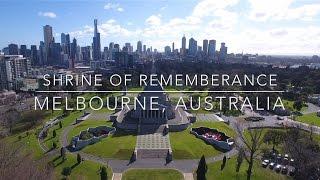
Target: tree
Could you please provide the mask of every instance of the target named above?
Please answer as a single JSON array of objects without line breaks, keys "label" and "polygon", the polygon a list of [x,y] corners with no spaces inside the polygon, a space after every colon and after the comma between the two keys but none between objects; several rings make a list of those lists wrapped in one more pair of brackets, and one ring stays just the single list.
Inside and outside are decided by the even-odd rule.
[{"label": "tree", "polygon": [[53,130],[53,138],[57,137],[56,136],[56,130]]},{"label": "tree", "polygon": [[104,167],[101,168],[100,175],[101,180],[107,180],[108,179],[107,175],[107,171],[106,167],[102,166]]},{"label": "tree", "polygon": [[226,156],[224,156],[223,159],[221,166],[221,170],[223,170],[226,164],[226,160],[227,162]]},{"label": "tree", "polygon": [[67,177],[68,176],[71,174],[71,168],[69,167],[64,167],[61,174]]},{"label": "tree", "polygon": [[12,131],[12,129],[17,122],[21,119],[21,115],[20,112],[19,112],[15,109],[12,108],[8,110],[4,113],[4,121],[6,125],[9,129],[10,134]]},{"label": "tree", "polygon": [[60,156],[61,156],[64,161],[66,157],[66,149],[63,147],[61,147],[60,152]]},{"label": "tree", "polygon": [[314,123],[311,123],[309,126],[309,138],[312,142],[313,141],[314,127]]},{"label": "tree", "polygon": [[82,160],[81,156],[78,152],[77,157],[77,163],[80,164]]},{"label": "tree", "polygon": [[62,127],[62,122],[60,120],[59,125],[60,130]]},{"label": "tree", "polygon": [[56,142],[53,142],[52,144],[52,148],[55,149],[56,149],[57,145]]},{"label": "tree", "polygon": [[65,108],[67,107],[64,107],[63,110],[63,116],[66,117],[70,115],[70,111]]},{"label": "tree", "polygon": [[283,142],[285,134],[283,132],[276,130],[268,130],[265,134],[263,138],[263,141],[266,143],[272,143],[273,147],[273,151],[275,151],[275,146],[279,145],[282,141]]},{"label": "tree", "polygon": [[298,111],[300,111],[301,110],[303,106],[303,102],[300,100],[296,101],[293,103],[293,108],[297,110]]},{"label": "tree", "polygon": [[244,150],[241,148],[239,148],[238,153],[236,167],[236,171],[238,174],[239,171],[244,158]]},{"label": "tree", "polygon": [[291,129],[287,131],[286,135],[287,135],[285,140],[284,143],[284,148],[295,160],[295,169],[296,167],[295,179],[319,179],[320,177],[320,173],[319,169],[320,165],[320,148],[319,144],[315,141],[310,140],[307,133],[302,131],[295,128],[296,129]]},{"label": "tree", "polygon": [[198,166],[197,171],[196,169],[197,176],[197,180],[206,180],[207,165],[206,162],[204,155],[203,155],[200,160]]},{"label": "tree", "polygon": [[52,165],[48,163],[50,157],[43,157],[39,159],[35,160],[32,152],[26,151],[27,147],[26,148],[26,143],[23,142],[7,143],[7,141],[0,141],[0,157],[1,161],[0,166],[0,172],[1,176],[0,179],[20,180],[37,179],[47,179],[49,180],[54,179],[54,169]]},{"label": "tree", "polygon": [[247,136],[244,135],[242,126],[238,123],[237,125],[236,123],[236,130],[239,137],[241,141],[239,145],[240,147],[244,149],[244,158],[247,162],[248,163],[247,176],[247,180],[250,180],[251,178],[254,161],[257,157],[258,152],[260,149],[263,142],[263,136],[262,129],[253,129],[249,127],[248,128],[247,133],[248,131]]}]

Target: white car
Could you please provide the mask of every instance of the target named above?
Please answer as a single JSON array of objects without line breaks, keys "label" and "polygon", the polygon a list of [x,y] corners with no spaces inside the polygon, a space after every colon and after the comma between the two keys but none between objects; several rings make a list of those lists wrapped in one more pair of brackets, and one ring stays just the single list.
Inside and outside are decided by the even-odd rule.
[{"label": "white car", "polygon": [[280,172],[282,167],[282,165],[278,164],[277,166],[276,164],[275,170],[276,172]]},{"label": "white car", "polygon": [[272,169],[274,168],[275,164],[276,163],[272,162],[269,164],[269,168]]},{"label": "white car", "polygon": [[269,164],[270,162],[270,160],[264,160],[262,163],[262,167],[266,168]]}]

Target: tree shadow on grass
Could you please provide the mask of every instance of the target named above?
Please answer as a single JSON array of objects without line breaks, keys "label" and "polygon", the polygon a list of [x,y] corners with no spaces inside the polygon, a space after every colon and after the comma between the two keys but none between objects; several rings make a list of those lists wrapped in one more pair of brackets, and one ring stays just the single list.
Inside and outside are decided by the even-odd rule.
[{"label": "tree shadow on grass", "polygon": [[112,137],[116,137],[129,136],[137,136],[137,132],[135,131],[130,131],[118,130],[117,128],[116,132],[112,135]]},{"label": "tree shadow on grass", "polygon": [[58,156],[58,158],[54,158],[57,160],[53,161],[53,162],[57,161],[59,159],[61,159],[61,161],[53,166],[56,167],[57,167],[62,164],[67,160],[59,157],[61,156]]},{"label": "tree shadow on grass", "polygon": [[80,163],[77,162],[70,167],[71,169],[72,170],[80,164]]}]

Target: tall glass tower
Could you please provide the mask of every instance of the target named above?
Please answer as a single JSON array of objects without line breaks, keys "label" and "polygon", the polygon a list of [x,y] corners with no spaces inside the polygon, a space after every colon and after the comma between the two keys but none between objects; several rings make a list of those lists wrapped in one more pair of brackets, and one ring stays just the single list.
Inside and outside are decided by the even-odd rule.
[{"label": "tall glass tower", "polygon": [[92,47],[93,51],[93,60],[98,61],[96,60],[101,60],[101,48],[100,37],[100,33],[98,32],[97,23],[97,19],[94,19],[94,30],[93,45],[92,43],[93,49]]}]

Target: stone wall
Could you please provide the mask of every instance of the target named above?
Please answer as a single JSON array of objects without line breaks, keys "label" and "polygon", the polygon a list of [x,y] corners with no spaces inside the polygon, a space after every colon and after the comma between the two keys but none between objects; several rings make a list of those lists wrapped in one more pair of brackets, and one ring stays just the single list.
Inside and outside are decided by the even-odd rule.
[{"label": "stone wall", "polygon": [[[81,131],[80,134],[72,138],[71,145],[70,143],[71,149],[71,150],[76,151],[77,151],[83,148],[88,145],[93,144],[101,140],[101,139],[106,137],[114,133],[117,130],[113,127],[101,126],[99,126],[95,128],[89,128],[85,131]],[[85,132],[94,133],[94,131],[98,131],[99,130],[104,130],[108,132],[108,134],[106,134],[99,136],[98,137],[94,136],[93,137],[89,139],[83,140],[80,139],[80,135]]]}]

